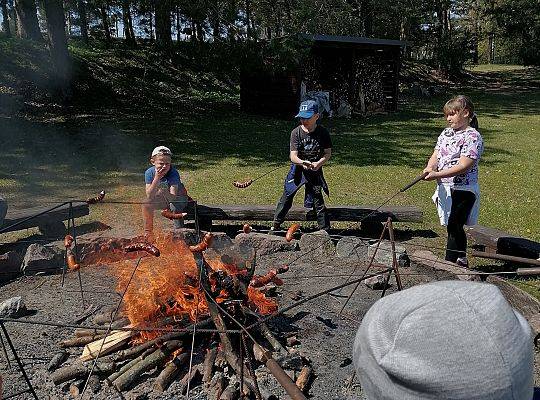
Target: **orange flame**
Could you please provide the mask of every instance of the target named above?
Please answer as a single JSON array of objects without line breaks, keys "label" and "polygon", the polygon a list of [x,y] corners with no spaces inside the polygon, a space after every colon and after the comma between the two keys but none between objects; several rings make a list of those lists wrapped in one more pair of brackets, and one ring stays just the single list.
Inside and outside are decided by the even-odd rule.
[{"label": "orange flame", "polygon": [[[156,237],[155,245],[160,249],[161,257],[155,257],[149,256],[142,259],[124,297],[123,311],[133,326],[148,328],[170,328],[174,326],[185,326],[191,321],[207,318],[209,313],[204,291],[200,287],[198,277],[198,269],[192,254],[185,242],[173,239],[172,235],[159,233]],[[244,301],[245,305],[254,311],[264,314],[275,312],[277,308],[276,301],[269,299],[256,288],[248,287],[247,293],[248,297]],[[247,270],[238,268],[235,264],[225,264],[219,258],[206,260],[214,272],[221,271],[226,275],[233,276],[247,275]],[[124,261],[118,264],[117,272],[118,278],[117,291],[121,293],[125,290],[133,271],[134,266],[133,261]],[[136,341],[143,342],[161,335],[161,331],[154,332],[142,332]],[[226,290],[222,290],[216,300],[220,303],[228,299]],[[211,282],[214,290],[216,282]]]}]

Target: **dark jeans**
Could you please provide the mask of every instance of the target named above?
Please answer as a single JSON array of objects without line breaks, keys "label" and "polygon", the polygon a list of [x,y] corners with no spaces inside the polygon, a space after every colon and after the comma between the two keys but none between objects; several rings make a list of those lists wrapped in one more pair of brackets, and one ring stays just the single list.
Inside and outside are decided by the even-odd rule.
[{"label": "dark jeans", "polygon": [[[313,185],[309,183],[305,183],[305,189],[306,191],[310,190],[313,195],[313,208],[316,212],[318,225],[319,229],[329,230],[330,226],[330,223],[327,211],[325,206],[322,189],[322,186],[318,185]],[[284,191],[282,196],[278,202],[274,217],[274,226],[279,226],[284,222],[286,214],[292,206],[294,197],[297,191],[289,195]]]},{"label": "dark jeans", "polygon": [[475,193],[463,190],[452,190],[452,205],[447,227],[447,231],[448,235],[446,255],[445,259],[448,261],[455,262],[460,257],[466,257],[467,238],[464,229],[467,219],[476,199]]}]

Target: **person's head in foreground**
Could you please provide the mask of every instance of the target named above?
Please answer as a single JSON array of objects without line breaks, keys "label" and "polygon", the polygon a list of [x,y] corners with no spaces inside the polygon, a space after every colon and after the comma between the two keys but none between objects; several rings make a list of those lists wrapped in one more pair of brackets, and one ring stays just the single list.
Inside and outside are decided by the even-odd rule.
[{"label": "person's head in foreground", "polygon": [[452,399],[457,400],[530,400],[533,396],[533,345],[530,327],[524,317],[512,308],[495,285],[461,281],[442,281],[413,287],[378,300],[367,312],[356,335],[353,350],[353,359],[365,399],[372,400]]}]

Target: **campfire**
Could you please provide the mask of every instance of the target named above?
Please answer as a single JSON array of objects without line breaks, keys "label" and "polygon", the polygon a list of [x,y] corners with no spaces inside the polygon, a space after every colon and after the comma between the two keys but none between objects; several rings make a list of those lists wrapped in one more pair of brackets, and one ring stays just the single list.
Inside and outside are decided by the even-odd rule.
[{"label": "campfire", "polygon": [[[213,235],[206,233],[200,242],[189,246],[185,240],[177,240],[170,234],[159,234],[154,245],[136,241],[119,246],[102,246],[101,251],[85,259],[105,263],[115,262],[118,280],[117,291],[123,296],[121,306],[94,317],[94,323],[102,324],[102,328],[76,329],[73,338],[60,342],[61,347],[85,346],[79,359],[69,365],[60,367],[67,357],[61,351],[49,367],[53,381],[57,386],[71,381],[70,391],[75,397],[85,390],[97,392],[104,382],[120,392],[128,391],[141,381],[153,379],[154,391],[165,392],[173,382],[180,381],[178,394],[185,394],[196,385],[202,384],[210,399],[268,399],[274,396],[257,382],[255,369],[264,364],[293,399],[301,399],[311,377],[311,369],[307,360],[297,354],[290,354],[264,322],[263,317],[278,312],[278,301],[269,295],[269,287],[281,286],[284,282],[277,276],[289,269],[285,266],[270,270],[264,275],[255,275],[256,257],[253,249],[234,246],[212,246]],[[296,384],[273,358],[290,362],[294,359],[296,373]]]}]

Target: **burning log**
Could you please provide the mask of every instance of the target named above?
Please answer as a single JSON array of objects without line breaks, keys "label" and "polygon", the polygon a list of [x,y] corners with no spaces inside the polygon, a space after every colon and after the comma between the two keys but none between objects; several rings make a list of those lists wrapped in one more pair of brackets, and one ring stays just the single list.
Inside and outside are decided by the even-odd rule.
[{"label": "burning log", "polygon": [[180,387],[179,392],[183,394],[185,394],[187,390],[188,384],[189,382],[190,386],[191,386],[193,382],[194,382],[202,377],[202,365],[198,365],[194,367],[192,367],[191,373],[187,372],[180,382]]},{"label": "burning log", "polygon": [[127,389],[141,374],[157,366],[162,363],[176,350],[182,345],[182,341],[174,340],[165,343],[162,347],[156,350],[147,357],[134,365],[134,366],[113,381],[113,385],[120,391]]},{"label": "burning log", "polygon": [[181,353],[166,365],[157,378],[154,385],[156,391],[161,393],[165,391],[170,385],[180,374],[183,370],[187,368],[186,362],[189,363],[189,354],[185,353]]},{"label": "burning log", "polygon": [[215,374],[214,375],[209,384],[209,397],[218,400],[220,399],[221,395],[224,390],[226,386],[226,382],[223,373],[219,372]]},{"label": "burning log", "polygon": [[[51,374],[51,378],[56,386],[58,385],[71,380],[75,379],[79,379],[87,376],[90,371],[90,369],[81,362],[77,360],[74,364],[60,368],[55,371]],[[115,362],[98,362],[94,370],[98,374],[109,374],[115,370],[116,366]]]},{"label": "burning log", "polygon": [[203,363],[203,382],[207,385],[208,385],[212,378],[212,374],[214,363],[215,363],[218,350],[217,347],[214,347],[208,350]]}]

